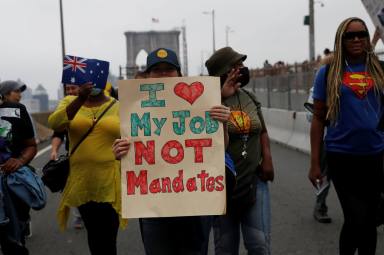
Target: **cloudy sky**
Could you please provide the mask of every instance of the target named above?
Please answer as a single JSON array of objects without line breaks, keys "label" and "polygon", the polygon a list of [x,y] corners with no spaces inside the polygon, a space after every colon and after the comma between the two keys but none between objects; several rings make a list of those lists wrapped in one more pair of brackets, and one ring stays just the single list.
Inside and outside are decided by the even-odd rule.
[{"label": "cloudy sky", "polygon": [[[248,56],[246,63],[249,67],[260,67],[266,58],[272,63],[280,60],[291,63],[308,59],[308,27],[303,25],[303,18],[308,12],[308,0],[238,0],[234,1],[222,0],[77,0],[63,0],[66,52],[68,54],[110,61],[112,73],[118,75],[118,65],[126,65],[126,53],[124,32],[129,31],[168,30],[181,26],[184,19],[187,29],[188,56],[190,76],[200,74],[202,62],[212,53],[212,35],[211,16],[202,14],[206,11],[216,10],[216,49],[225,46],[225,29],[227,25],[234,31],[229,34],[229,45]],[[0,0],[0,80],[21,78],[29,86],[34,88],[40,83],[46,87],[51,97],[56,98],[62,70],[59,7],[59,0]],[[325,47],[333,47],[334,34],[339,23],[344,19],[351,16],[357,16],[365,19],[372,34],[374,27],[360,0],[316,0],[315,10],[316,54],[320,54]],[[140,64],[146,57],[141,55],[137,60]],[[159,23],[152,23],[152,18],[158,19]],[[379,47],[384,48],[380,42]]]}]

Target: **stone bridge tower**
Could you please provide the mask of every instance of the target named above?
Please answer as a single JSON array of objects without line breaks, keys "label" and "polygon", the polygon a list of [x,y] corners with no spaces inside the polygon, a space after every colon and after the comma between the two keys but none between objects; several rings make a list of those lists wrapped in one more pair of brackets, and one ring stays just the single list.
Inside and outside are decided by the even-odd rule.
[{"label": "stone bridge tower", "polygon": [[[179,40],[180,31],[176,30],[169,31],[159,31],[137,32],[125,32],[126,41],[127,49],[127,60],[125,69],[127,78],[132,78],[138,69],[136,65],[136,60],[137,56],[141,50],[145,50],[148,53],[158,48],[163,47],[168,48],[176,52],[179,58],[179,61],[181,61],[180,57]],[[122,76],[122,72],[120,67],[120,76]]]}]

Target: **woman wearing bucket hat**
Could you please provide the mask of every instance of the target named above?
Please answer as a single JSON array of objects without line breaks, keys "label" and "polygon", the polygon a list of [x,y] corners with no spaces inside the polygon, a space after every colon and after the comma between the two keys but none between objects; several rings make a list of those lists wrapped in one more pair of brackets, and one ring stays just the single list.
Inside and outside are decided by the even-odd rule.
[{"label": "woman wearing bucket hat", "polygon": [[231,117],[228,123],[229,143],[227,150],[234,160],[237,176],[237,182],[231,198],[228,200],[227,215],[215,217],[214,222],[215,254],[239,254],[240,226],[242,231],[245,246],[249,254],[270,254],[270,200],[267,181],[273,181],[274,173],[268,135],[261,110],[260,104],[252,93],[241,88],[249,83],[249,69],[242,64],[248,56],[238,53],[228,46],[215,52],[205,63],[208,70],[209,75],[221,77],[223,103],[231,108]]},{"label": "woman wearing bucket hat", "polygon": [[[186,217],[174,217],[152,218],[144,218],[140,219],[140,227],[146,255],[179,255],[183,254],[194,255],[198,255],[202,254],[203,247],[206,242],[203,228],[205,217],[195,216],[190,216]],[[147,61],[147,67],[145,74],[145,78],[157,78],[178,77],[182,76],[176,53],[171,50],[164,48],[160,48],[148,54]],[[115,141],[113,148],[116,158],[120,158],[128,153],[130,144],[128,139],[123,138]],[[221,105],[215,106],[209,111],[212,118],[224,122],[229,119],[229,108]]]}]

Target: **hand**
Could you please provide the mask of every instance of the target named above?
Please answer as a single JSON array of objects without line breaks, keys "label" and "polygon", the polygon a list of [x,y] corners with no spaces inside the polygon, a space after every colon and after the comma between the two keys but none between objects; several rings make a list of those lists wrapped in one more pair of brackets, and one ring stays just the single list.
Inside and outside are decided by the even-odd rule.
[{"label": "hand", "polygon": [[1,170],[4,172],[9,174],[16,171],[21,167],[23,166],[23,161],[22,163],[21,159],[15,158],[10,158],[1,166]]},{"label": "hand", "polygon": [[128,153],[130,147],[130,143],[128,139],[129,138],[123,138],[121,139],[116,139],[113,144],[112,147],[112,149],[116,159],[119,160],[123,157]]},{"label": "hand", "polygon": [[95,86],[90,82],[84,84],[80,86],[79,87],[79,92],[78,97],[83,100],[85,101],[88,97],[90,94],[92,90],[92,88]]},{"label": "hand", "polygon": [[240,87],[241,83],[237,81],[240,76],[240,70],[238,69],[232,69],[228,74],[227,78],[222,87],[221,92],[222,98],[226,98],[232,96]]},{"label": "hand", "polygon": [[58,159],[58,155],[57,151],[52,151],[50,156],[50,160],[57,160]]},{"label": "hand", "polygon": [[261,161],[261,171],[258,173],[261,180],[266,182],[267,181],[271,181],[271,183],[274,179],[274,170],[273,166],[272,161],[271,159],[267,160],[266,160],[263,159],[262,163]]},{"label": "hand", "polygon": [[229,107],[222,105],[217,105],[219,106],[214,106],[210,109],[209,113],[213,120],[214,119],[224,123],[228,121],[230,117],[230,114],[231,112]]},{"label": "hand", "polygon": [[322,181],[323,177],[321,173],[321,170],[319,165],[315,165],[317,166],[311,166],[310,170],[309,171],[308,177],[314,187],[317,188],[322,185]]}]

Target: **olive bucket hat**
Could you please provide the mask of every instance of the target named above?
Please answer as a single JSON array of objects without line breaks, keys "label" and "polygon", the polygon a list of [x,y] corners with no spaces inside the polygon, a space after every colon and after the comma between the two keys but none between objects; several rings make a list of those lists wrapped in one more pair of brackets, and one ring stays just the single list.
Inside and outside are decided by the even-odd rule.
[{"label": "olive bucket hat", "polygon": [[205,63],[205,65],[208,70],[209,75],[212,76],[220,76],[228,72],[237,62],[241,60],[244,61],[247,57],[247,56],[239,53],[234,50],[230,47],[225,47],[216,51]]}]

